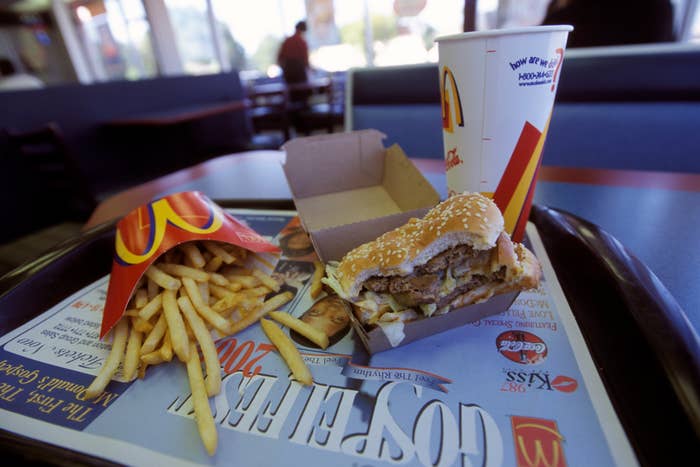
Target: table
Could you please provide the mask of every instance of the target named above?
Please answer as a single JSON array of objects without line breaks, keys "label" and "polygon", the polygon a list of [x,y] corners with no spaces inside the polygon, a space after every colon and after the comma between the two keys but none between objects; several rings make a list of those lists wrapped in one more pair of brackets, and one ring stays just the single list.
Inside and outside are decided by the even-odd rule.
[{"label": "table", "polygon": [[270,96],[283,95],[285,96],[294,91],[308,91],[314,93],[328,92],[331,87],[332,81],[328,78],[317,78],[303,82],[288,84],[282,81],[269,83],[258,84],[250,87],[247,93],[249,98],[270,97]]},{"label": "table", "polygon": [[[696,267],[700,264],[700,246],[695,234],[700,231],[700,174],[689,174],[549,167],[544,166],[540,171],[533,202],[568,211],[598,225],[614,236],[655,273],[683,308],[696,331],[700,330],[700,283]],[[262,200],[287,199],[291,196],[280,163],[285,159],[282,151],[252,151],[244,153],[222,156],[160,178],[117,194],[101,202],[86,224],[86,229],[116,218],[152,199],[179,191],[200,190],[213,199],[234,199],[238,198]],[[446,195],[446,179],[442,160],[414,158],[414,162],[444,199]]]},{"label": "table", "polygon": [[282,81],[259,84],[254,84],[248,87],[247,94],[251,107],[251,117],[256,131],[267,130],[278,130],[282,132],[285,140],[290,139],[290,125],[295,126],[298,132],[308,133],[319,124],[313,125],[310,129],[305,126],[313,119],[316,114],[309,105],[314,103],[317,99],[328,106],[328,111],[322,114],[322,127],[332,132],[333,124],[331,111],[333,98],[332,94],[333,88],[331,78],[315,78],[304,82],[288,84]]},{"label": "table", "polygon": [[142,114],[134,115],[129,117],[111,120],[103,123],[108,127],[158,127],[175,125],[195,121],[200,119],[225,113],[244,110],[248,107],[248,102],[237,100],[236,101],[186,106]]},{"label": "table", "polygon": [[180,106],[161,110],[131,115],[102,122],[102,126],[109,136],[115,150],[129,153],[137,151],[141,154],[155,155],[152,160],[148,157],[150,165],[160,166],[160,172],[179,169],[206,159],[209,155],[245,149],[250,141],[248,117],[245,112],[250,108],[250,102],[246,100],[230,100],[224,101]]}]

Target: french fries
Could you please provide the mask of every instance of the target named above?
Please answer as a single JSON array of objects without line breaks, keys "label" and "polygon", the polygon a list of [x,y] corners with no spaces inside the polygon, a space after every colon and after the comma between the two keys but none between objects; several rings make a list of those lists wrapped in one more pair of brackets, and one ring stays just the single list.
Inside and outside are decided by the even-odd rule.
[{"label": "french fries", "polygon": [[163,297],[163,308],[174,353],[175,353],[182,362],[187,362],[189,359],[189,342],[183,319],[181,315],[176,301],[175,292],[171,290],[165,290]]},{"label": "french fries", "polygon": [[146,338],[141,348],[140,353],[142,355],[149,353],[156,349],[161,340],[166,333],[167,329],[167,323],[163,314],[161,314],[158,320],[153,328]]},{"label": "french fries", "polygon": [[206,450],[210,456],[214,454],[216,450],[218,441],[218,436],[209,404],[202,371],[194,342],[189,347],[189,355],[190,357],[186,363],[188,377],[192,394],[195,417],[200,435]]},{"label": "french fries", "polygon": [[161,287],[167,290],[179,290],[181,283],[180,281],[164,272],[154,265],[151,265],[146,271],[145,273],[148,278],[152,280]]},{"label": "french fries", "polygon": [[315,269],[312,278],[310,289],[310,294],[311,298],[316,299],[321,292],[322,286],[321,279],[323,278],[325,271],[323,264],[319,261],[315,261],[314,264]]},{"label": "french fries", "polygon": [[235,334],[250,326],[262,318],[269,312],[275,310],[285,304],[293,298],[292,292],[285,292],[268,299],[263,305],[247,315],[242,319],[236,322],[231,326],[230,333]]},{"label": "french fries", "polygon": [[136,308],[141,308],[145,305],[148,300],[148,296],[147,291],[146,289],[140,288],[134,293],[134,303]]},{"label": "french fries", "polygon": [[223,262],[228,265],[233,264],[237,259],[227,251],[221,246],[214,242],[210,241],[203,242],[205,248],[215,256],[220,258]]},{"label": "french fries", "polygon": [[116,372],[124,354],[128,333],[128,319],[122,319],[115,327],[113,331],[113,338],[111,351],[104,363],[98,374],[91,384],[86,390],[85,395],[86,399],[93,399],[103,392],[114,374]]},{"label": "french fries", "polygon": [[130,330],[128,341],[127,343],[123,366],[124,378],[129,381],[133,380],[135,378],[139,362],[139,352],[141,347],[142,333],[132,326]]},{"label": "french fries", "polygon": [[148,320],[152,317],[161,309],[162,305],[162,293],[158,293],[139,310],[138,316],[144,320]]},{"label": "french fries", "polygon": [[327,348],[329,344],[329,338],[325,333],[313,327],[307,323],[285,312],[272,311],[268,313],[269,317],[283,325],[297,332],[316,344],[323,349]]},{"label": "french fries", "polygon": [[279,291],[280,285],[272,277],[260,270],[247,269],[242,262],[248,253],[239,247],[211,241],[201,242],[186,242],[168,251],[146,270],[129,302],[129,308],[112,330],[112,348],[100,371],[86,391],[87,399],[94,398],[104,391],[122,362],[122,377],[127,381],[145,377],[147,368],[172,360],[174,355],[186,365],[198,431],[207,452],[211,455],[216,451],[218,438],[208,399],[220,392],[222,383],[221,368],[212,333],[223,336],[238,332],[254,323],[267,313],[278,309],[293,298],[292,292],[279,293],[265,301],[264,297],[272,291]]},{"label": "french fries", "polygon": [[223,334],[228,334],[230,326],[230,323],[224,318],[213,311],[205,301],[201,295],[200,291],[194,280],[184,276],[182,279],[184,287],[194,307],[203,318],[220,332]]},{"label": "french fries", "polygon": [[160,265],[160,269],[165,272],[174,276],[178,276],[182,278],[190,278],[196,281],[206,283],[209,279],[209,273],[202,270],[191,267],[178,264],[164,263]]},{"label": "french fries", "polygon": [[205,266],[206,262],[199,249],[195,242],[187,242],[182,244],[180,248],[184,253],[190,260],[193,265],[197,268],[201,268]]},{"label": "french fries", "polygon": [[253,288],[261,284],[260,280],[253,276],[234,274],[226,276],[226,277],[231,283],[240,285],[241,288]]},{"label": "french fries", "polygon": [[164,362],[165,361],[171,361],[173,356],[172,342],[169,333],[166,333],[163,337],[163,341],[162,345],[158,351]]},{"label": "french fries", "polygon": [[253,276],[259,279],[263,285],[267,287],[271,290],[277,292],[280,290],[280,284],[273,278],[262,271],[255,269],[253,272]]},{"label": "french fries", "polygon": [[208,396],[214,396],[220,392],[221,384],[221,379],[220,366],[216,349],[211,335],[204,322],[195,310],[189,298],[185,297],[180,297],[177,302],[199,345],[202,352],[205,365],[207,372],[206,387]]},{"label": "french fries", "polygon": [[313,381],[310,371],[303,360],[297,348],[288,336],[273,322],[266,319],[261,319],[260,321],[263,331],[278,350],[280,354],[285,361],[292,372],[295,379],[304,385],[311,385]]}]

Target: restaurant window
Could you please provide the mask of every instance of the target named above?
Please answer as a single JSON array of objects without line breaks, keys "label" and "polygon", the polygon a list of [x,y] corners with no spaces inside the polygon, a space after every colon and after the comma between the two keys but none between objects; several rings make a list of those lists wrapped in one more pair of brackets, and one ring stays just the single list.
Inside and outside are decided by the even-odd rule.
[{"label": "restaurant window", "polygon": [[221,72],[221,66],[216,55],[214,43],[214,32],[210,26],[210,22],[208,18],[207,0],[165,0],[166,5],[175,35],[176,43],[182,62],[185,73],[195,75]]},{"label": "restaurant window", "polygon": [[690,42],[696,43],[700,43],[700,8],[696,5],[693,11],[689,12],[692,16],[690,19],[690,27],[689,38]]},{"label": "restaurant window", "polygon": [[540,25],[545,16],[550,0],[478,0],[476,3],[477,7],[476,30],[482,30],[522,27]]},{"label": "restaurant window", "polygon": [[337,61],[345,64],[344,69],[353,66],[371,65],[382,66],[437,61],[437,49],[433,39],[440,35],[462,32],[464,17],[464,0],[367,0],[360,2],[353,0],[335,0],[335,16],[341,38],[341,47],[347,49],[346,56],[347,60],[342,60],[336,56]]},{"label": "restaurant window", "polygon": [[305,0],[255,0],[255,8],[251,7],[251,2],[247,0],[212,0],[212,5],[222,46],[222,55],[231,67],[240,71],[244,79],[265,76],[278,76],[282,73],[276,63],[277,52],[283,39],[293,33],[295,23],[307,17]]},{"label": "restaurant window", "polygon": [[464,4],[462,0],[256,0],[256,8],[245,7],[248,3],[243,0],[211,0],[223,45],[223,55],[233,68],[241,70],[244,77],[277,76],[281,74],[276,62],[277,51],[284,38],[293,33],[295,22],[305,18],[308,25],[306,38],[309,46],[311,67],[322,72],[344,71],[353,67],[415,63],[438,60],[433,39],[438,35],[462,32]]},{"label": "restaurant window", "polygon": [[26,13],[20,11],[16,13],[7,11],[4,21],[0,19],[0,56],[10,59],[18,70],[37,76],[44,84],[54,84],[69,81],[73,77],[70,70],[69,59],[62,46],[59,33],[53,20],[48,12]]},{"label": "restaurant window", "polygon": [[73,16],[94,76],[97,80],[136,79],[156,76],[157,72],[149,26],[141,0],[94,0],[92,1],[73,1],[70,5]]}]

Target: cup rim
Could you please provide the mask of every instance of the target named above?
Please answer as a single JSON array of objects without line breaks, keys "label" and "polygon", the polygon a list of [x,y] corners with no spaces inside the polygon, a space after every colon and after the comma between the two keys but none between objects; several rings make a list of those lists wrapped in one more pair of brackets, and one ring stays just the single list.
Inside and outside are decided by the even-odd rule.
[{"label": "cup rim", "polygon": [[564,24],[562,25],[555,25],[533,26],[514,28],[496,29],[481,31],[473,31],[446,35],[440,36],[434,39],[434,42],[463,40],[486,37],[503,36],[509,35],[554,32],[569,32],[573,30],[573,26]]}]

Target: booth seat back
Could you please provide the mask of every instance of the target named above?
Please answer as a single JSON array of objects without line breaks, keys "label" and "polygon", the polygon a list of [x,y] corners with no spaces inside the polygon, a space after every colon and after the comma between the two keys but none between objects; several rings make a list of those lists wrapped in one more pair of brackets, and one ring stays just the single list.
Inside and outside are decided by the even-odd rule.
[{"label": "booth seat back", "polygon": [[567,51],[557,94],[557,98],[543,155],[543,163],[560,166],[584,166],[605,168],[700,173],[700,158],[697,154],[700,143],[700,47],[677,44],[656,44],[614,47],[602,47]]},{"label": "booth seat back", "polygon": [[420,64],[418,65],[356,69],[349,71],[346,82],[345,126],[347,130],[374,128],[386,134],[385,146],[397,142],[410,157],[443,158],[441,116],[438,72],[436,64]]},{"label": "booth seat back", "polygon": [[[177,160],[182,160],[183,154],[176,154],[184,148],[169,145],[169,135],[157,129],[148,132],[126,144],[123,132],[111,131],[104,125],[109,121],[133,116],[201,105],[244,99],[245,95],[237,71],[213,75],[165,77],[133,81],[115,81],[88,85],[74,84],[47,87],[42,89],[10,92],[0,92],[0,127],[21,131],[32,131],[52,121],[61,128],[82,169],[94,185],[94,191],[98,193],[113,191],[177,168],[172,164]],[[200,138],[210,144],[229,145],[232,150],[250,140],[251,128],[244,111],[211,119],[207,125],[192,126],[186,131],[207,132]],[[213,126],[219,131],[210,131]]]},{"label": "booth seat back", "polygon": [[[566,53],[558,86],[557,95],[543,156],[543,163],[548,165],[618,169],[689,172],[700,173],[700,159],[697,155],[700,144],[700,47],[675,44],[571,49]],[[399,142],[409,156],[443,158],[438,70],[436,63],[399,67],[354,69],[348,75],[346,129],[375,128],[387,134],[387,143]]]},{"label": "booth seat back", "polygon": [[[106,124],[110,121],[160,112],[176,112],[181,109],[245,99],[238,72],[212,75],[169,77],[135,81],[108,82],[90,85],[75,84],[11,92],[0,92],[0,199],[6,200],[4,214],[6,224],[0,233],[0,244],[52,224],[67,220],[70,215],[66,206],[54,210],[50,204],[64,193],[48,194],[42,189],[39,174],[32,170],[15,153],[9,135],[18,132],[33,132],[50,124],[59,129],[64,138],[66,152],[70,153],[88,190],[99,199],[119,191],[192,164],[209,151],[210,155],[243,150],[250,141],[252,129],[245,111],[210,116],[195,123],[167,128],[111,128]],[[182,144],[183,140],[196,144]]]}]

